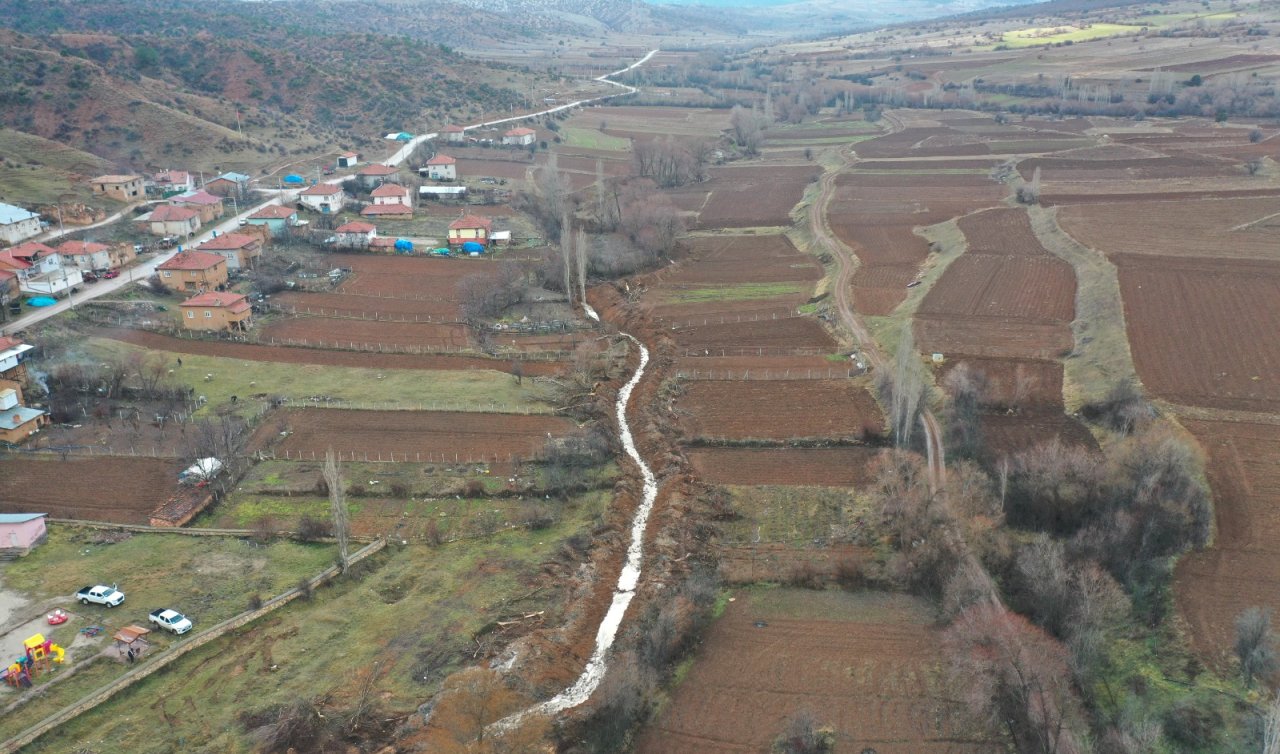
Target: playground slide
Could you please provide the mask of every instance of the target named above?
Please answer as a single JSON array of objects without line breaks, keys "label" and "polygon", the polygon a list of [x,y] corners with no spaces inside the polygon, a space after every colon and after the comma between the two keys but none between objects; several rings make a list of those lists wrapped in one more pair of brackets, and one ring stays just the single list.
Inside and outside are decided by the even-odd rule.
[{"label": "playground slide", "polygon": [[58,663],[63,663],[65,652],[64,648],[56,644],[51,644],[49,647],[49,651],[53,656],[53,660]]}]

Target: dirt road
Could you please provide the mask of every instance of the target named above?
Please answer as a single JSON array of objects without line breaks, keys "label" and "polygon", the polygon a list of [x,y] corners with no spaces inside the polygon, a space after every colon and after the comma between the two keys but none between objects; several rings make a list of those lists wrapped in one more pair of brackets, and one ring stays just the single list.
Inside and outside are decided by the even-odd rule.
[{"label": "dirt road", "polygon": [[[850,295],[852,278],[858,267],[855,253],[832,232],[828,220],[828,210],[838,176],[855,161],[856,157],[843,150],[836,150],[842,164],[835,169],[825,171],[820,180],[819,193],[809,214],[810,227],[814,238],[824,245],[836,261],[837,273],[834,283],[834,298],[841,321],[853,335],[870,366],[878,370],[885,369],[886,361],[877,344],[856,313]],[[925,435],[931,485],[935,491],[944,487],[946,479],[945,452],[941,439],[940,426],[931,411],[925,406],[920,415],[920,422]],[[888,119],[896,131],[902,126],[895,120]]]}]

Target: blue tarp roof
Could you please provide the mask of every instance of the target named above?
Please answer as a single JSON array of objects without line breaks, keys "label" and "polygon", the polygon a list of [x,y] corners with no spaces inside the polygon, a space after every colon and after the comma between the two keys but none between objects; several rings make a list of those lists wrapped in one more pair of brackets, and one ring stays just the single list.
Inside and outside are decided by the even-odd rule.
[{"label": "blue tarp roof", "polygon": [[0,513],[0,524],[17,524],[22,523],[39,518],[46,517],[48,513]]},{"label": "blue tarp roof", "polygon": [[227,172],[219,176],[219,177],[227,180],[239,183],[247,183],[251,180],[251,176],[234,172]]},{"label": "blue tarp roof", "polygon": [[466,252],[483,252],[485,248],[483,244],[473,241],[467,241],[462,244],[462,250]]},{"label": "blue tarp roof", "polygon": [[294,174],[290,174],[283,178],[284,182],[291,183],[302,183],[306,180],[302,176]]}]

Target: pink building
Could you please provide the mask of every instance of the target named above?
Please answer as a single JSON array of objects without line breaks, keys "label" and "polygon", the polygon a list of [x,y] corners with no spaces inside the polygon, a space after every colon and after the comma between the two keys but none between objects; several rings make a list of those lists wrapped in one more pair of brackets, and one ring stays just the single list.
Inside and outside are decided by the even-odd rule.
[{"label": "pink building", "polygon": [[45,521],[46,513],[0,513],[0,555],[25,555],[37,545],[43,543],[47,535]]}]

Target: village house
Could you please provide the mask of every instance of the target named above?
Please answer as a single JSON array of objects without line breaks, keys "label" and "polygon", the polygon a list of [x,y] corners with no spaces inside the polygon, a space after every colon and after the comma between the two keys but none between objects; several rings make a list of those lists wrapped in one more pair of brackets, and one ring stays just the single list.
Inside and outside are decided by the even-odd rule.
[{"label": "village house", "polygon": [[502,145],[521,146],[527,146],[535,143],[536,139],[536,130],[525,127],[518,127],[509,130],[504,133],[502,140]]},{"label": "village house", "polygon": [[447,143],[457,144],[465,142],[465,128],[451,124],[443,127],[440,132],[444,137]]},{"label": "village house", "polygon": [[0,379],[10,380],[22,383],[26,383],[26,372],[25,361],[35,347],[11,336],[0,337]]},{"label": "village house", "polygon": [[82,241],[67,241],[54,248],[62,259],[63,268],[75,268],[82,271],[103,270],[109,269],[114,266],[110,246],[101,243]]},{"label": "village house", "polygon": [[16,271],[0,266],[0,321],[7,320],[11,305],[20,306],[21,293],[18,275]]},{"label": "village house", "polygon": [[22,208],[10,204],[0,203],[0,240],[10,244],[16,244],[39,234],[42,228],[40,219],[38,215]]},{"label": "village house", "polygon": [[338,169],[355,167],[359,162],[359,155],[355,152],[347,152],[338,156],[336,163]]},{"label": "village house", "polygon": [[361,221],[352,221],[342,225],[335,229],[335,245],[344,248],[367,248],[376,237],[376,225]]},{"label": "village house", "polygon": [[335,213],[341,210],[345,204],[345,194],[342,188],[335,184],[321,183],[309,187],[298,194],[298,200],[301,204],[313,210],[323,213]]},{"label": "village house", "polygon": [[183,239],[193,237],[203,225],[198,211],[190,207],[173,205],[161,205],[151,212],[147,219],[150,233],[157,236]]},{"label": "village house", "polygon": [[261,254],[262,244],[256,237],[239,233],[226,233],[214,237],[198,246],[196,250],[222,256],[226,261],[228,273],[235,271],[256,267],[256,261]]},{"label": "village house", "polygon": [[456,159],[450,156],[437,154],[426,162],[421,174],[428,178],[439,181],[443,180],[448,181],[456,180],[457,176],[456,167]]},{"label": "village house", "polygon": [[233,172],[227,172],[206,182],[202,189],[213,194],[224,197],[239,196],[248,189],[251,177],[247,175]]},{"label": "village house", "polygon": [[45,522],[46,513],[0,513],[0,560],[24,556],[37,546],[44,543],[48,537]]},{"label": "village house", "polygon": [[173,194],[189,192],[195,190],[195,181],[188,171],[168,170],[152,175],[153,193],[166,197]]},{"label": "village house", "polygon": [[261,208],[247,217],[246,221],[248,226],[261,226],[266,228],[270,235],[277,237],[285,236],[290,229],[298,224],[298,212],[296,208],[272,204]]},{"label": "village house", "polygon": [[22,387],[19,382],[11,380],[0,380],[0,442],[17,445],[38,432],[48,421],[47,412],[22,405],[23,403]]},{"label": "village house", "polygon": [[202,189],[170,197],[169,201],[170,205],[197,210],[202,224],[207,224],[223,216],[224,212],[223,198],[211,194]]},{"label": "village house", "polygon": [[207,291],[196,295],[180,304],[181,319],[185,329],[213,331],[236,330],[244,331],[251,327],[251,306],[244,294],[225,292]]},{"label": "village house", "polygon": [[80,271],[74,268],[64,268],[61,257],[56,250],[40,243],[29,241],[0,252],[0,267],[17,273],[20,289],[24,294],[65,295],[71,288],[83,284],[83,277]]},{"label": "village house", "polygon": [[421,186],[419,189],[419,195],[420,199],[424,198],[440,200],[445,199],[456,199],[460,200],[466,197],[469,189],[465,186]]},{"label": "village house", "polygon": [[456,247],[468,242],[476,242],[487,246],[491,236],[493,223],[492,219],[473,215],[466,215],[452,222],[448,227],[448,234],[447,238],[449,247]]},{"label": "village house", "polygon": [[193,250],[181,252],[157,267],[160,282],[166,289],[180,293],[193,293],[210,290],[214,290],[228,281],[227,263],[222,255]]},{"label": "village house", "polygon": [[367,189],[372,189],[383,183],[399,181],[399,172],[397,168],[379,164],[371,164],[363,167],[356,172],[363,187]]},{"label": "village house", "polygon": [[136,175],[105,175],[94,178],[90,181],[92,189],[95,194],[103,195],[124,202],[132,202],[143,198],[145,193],[143,179]]}]

